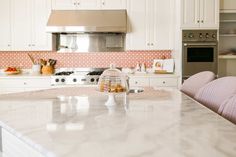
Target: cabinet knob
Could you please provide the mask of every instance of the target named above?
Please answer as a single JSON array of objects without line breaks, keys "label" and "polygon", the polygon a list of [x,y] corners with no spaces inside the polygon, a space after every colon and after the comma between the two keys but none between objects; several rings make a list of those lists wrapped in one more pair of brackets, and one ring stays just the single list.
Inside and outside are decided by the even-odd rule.
[{"label": "cabinet knob", "polygon": [[78,2],[77,5],[80,5],[80,2]]},{"label": "cabinet knob", "polygon": [[153,42],[152,44],[151,42],[151,46],[154,46]]},{"label": "cabinet knob", "polygon": [[25,83],[24,81],[24,85],[27,85],[26,81]]},{"label": "cabinet knob", "polygon": [[27,45],[30,47],[31,47],[31,44]]},{"label": "cabinet knob", "polygon": [[105,5],[105,2],[102,2],[102,5]]},{"label": "cabinet knob", "polygon": [[136,82],[135,80],[135,84],[138,84],[137,80]]},{"label": "cabinet knob", "polygon": [[35,46],[35,44],[32,44],[32,46]]},{"label": "cabinet knob", "polygon": [[200,20],[198,20],[197,23],[200,23]]},{"label": "cabinet knob", "polygon": [[150,43],[147,43],[148,46],[150,46]]},{"label": "cabinet knob", "polygon": [[76,5],[76,3],[73,4]]},{"label": "cabinet knob", "polygon": [[167,82],[163,81],[163,85],[164,84]]},{"label": "cabinet knob", "polygon": [[203,19],[201,22],[202,23],[204,23]]},{"label": "cabinet knob", "polygon": [[6,46],[10,47],[12,45],[9,44]]}]

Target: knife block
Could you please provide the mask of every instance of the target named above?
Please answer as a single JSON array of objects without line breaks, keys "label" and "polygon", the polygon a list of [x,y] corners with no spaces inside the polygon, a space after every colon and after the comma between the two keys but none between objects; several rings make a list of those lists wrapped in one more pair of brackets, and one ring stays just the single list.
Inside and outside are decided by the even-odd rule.
[{"label": "knife block", "polygon": [[43,65],[42,69],[41,70],[43,75],[50,75],[54,74],[55,69],[54,68],[53,66],[47,65]]}]

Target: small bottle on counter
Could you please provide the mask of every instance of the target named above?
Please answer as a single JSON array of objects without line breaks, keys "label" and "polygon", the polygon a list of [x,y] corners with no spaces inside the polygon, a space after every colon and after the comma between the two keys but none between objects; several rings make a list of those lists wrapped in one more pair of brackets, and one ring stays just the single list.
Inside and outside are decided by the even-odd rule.
[{"label": "small bottle on counter", "polygon": [[140,63],[137,63],[136,68],[135,66],[135,71],[138,72],[142,71],[141,70]]},{"label": "small bottle on counter", "polygon": [[141,68],[141,72],[146,72],[146,64],[144,63],[142,63]]}]

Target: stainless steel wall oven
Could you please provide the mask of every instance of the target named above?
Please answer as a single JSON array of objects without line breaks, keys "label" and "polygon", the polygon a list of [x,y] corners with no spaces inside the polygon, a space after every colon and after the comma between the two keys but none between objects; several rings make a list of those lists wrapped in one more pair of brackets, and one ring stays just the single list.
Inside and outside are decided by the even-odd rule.
[{"label": "stainless steel wall oven", "polygon": [[217,38],[217,30],[183,30],[182,36],[183,40],[183,48],[182,69],[182,75],[183,79],[185,79],[199,72],[204,71],[211,71],[217,74],[217,49],[218,45]]}]

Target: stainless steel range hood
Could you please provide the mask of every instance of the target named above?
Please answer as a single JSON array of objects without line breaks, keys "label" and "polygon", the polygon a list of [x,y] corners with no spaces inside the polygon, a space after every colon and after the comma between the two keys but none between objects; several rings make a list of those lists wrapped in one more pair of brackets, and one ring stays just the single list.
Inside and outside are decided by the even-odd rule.
[{"label": "stainless steel range hood", "polygon": [[56,33],[87,33],[85,32],[94,33],[105,32],[122,33],[126,33],[127,29],[127,15],[126,10],[72,10],[74,11],[68,10],[53,10],[49,18],[47,25],[47,32]]}]

